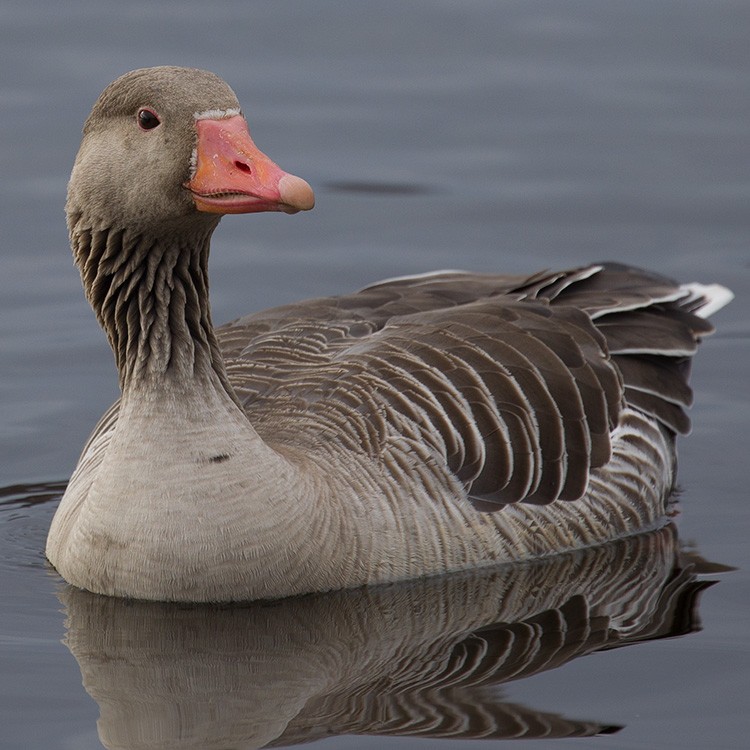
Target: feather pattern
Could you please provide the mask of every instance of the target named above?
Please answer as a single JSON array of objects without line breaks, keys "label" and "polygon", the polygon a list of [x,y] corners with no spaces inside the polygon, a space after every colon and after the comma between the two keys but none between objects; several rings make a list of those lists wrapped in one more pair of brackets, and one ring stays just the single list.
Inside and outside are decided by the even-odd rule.
[{"label": "feather pattern", "polygon": [[264,439],[272,443],[289,442],[309,449],[334,439],[341,450],[385,460],[395,480],[405,468],[398,454],[419,444],[428,465],[447,466],[483,508],[516,502],[543,503],[579,499],[586,491],[591,471],[606,464],[611,456],[611,435],[626,403],[650,414],[672,430],[685,432],[689,423],[681,407],[691,403],[685,358],[694,352],[698,338],[712,331],[709,323],[681,309],[678,287],[650,274],[614,265],[599,265],[526,278],[453,273],[427,277],[404,278],[369,287],[355,294],[286,306],[243,318],[217,330],[229,377],[249,418]]}]

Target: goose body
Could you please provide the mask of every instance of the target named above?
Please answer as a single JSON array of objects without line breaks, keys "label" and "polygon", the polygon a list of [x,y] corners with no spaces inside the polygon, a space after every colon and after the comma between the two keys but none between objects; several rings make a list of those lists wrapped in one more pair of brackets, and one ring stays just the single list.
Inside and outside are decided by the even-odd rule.
[{"label": "goose body", "polygon": [[652,529],[664,522],[675,469],[674,438],[689,428],[684,409],[692,399],[686,376],[699,339],[713,330],[705,318],[732,298],[720,285],[680,284],[638,269],[608,263],[523,277],[446,272],[388,280],[345,296],[313,300],[257,313],[213,329],[208,300],[207,269],[209,242],[221,214],[279,210],[291,213],[313,207],[312,189],[303,181],[284,172],[254,147],[232,89],[211,73],[183,68],[155,68],[130,72],[106,88],[88,118],[69,186],[67,210],[72,249],[90,302],[113,347],[123,393],[89,438],[50,528],[46,555],[67,582],[98,593],[153,600],[224,601],[266,598],[385,582],[555,554]]}]

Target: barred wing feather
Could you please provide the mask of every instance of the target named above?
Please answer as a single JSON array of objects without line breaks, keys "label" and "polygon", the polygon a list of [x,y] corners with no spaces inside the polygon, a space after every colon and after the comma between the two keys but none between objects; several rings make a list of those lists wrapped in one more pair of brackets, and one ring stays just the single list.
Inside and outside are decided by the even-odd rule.
[{"label": "barred wing feather", "polygon": [[334,441],[337,450],[358,452],[386,462],[397,481],[400,470],[414,471],[414,462],[404,463],[403,451],[410,450],[430,471],[447,466],[481,508],[489,510],[514,502],[544,503],[581,498],[586,490],[590,471],[607,463],[611,453],[610,436],[625,402],[647,412],[673,431],[684,432],[690,426],[681,406],[691,403],[686,365],[699,337],[712,331],[710,324],[679,306],[684,298],[697,310],[696,295],[659,276],[613,264],[523,277],[496,276],[451,272],[390,280],[344,297],[318,299],[251,315],[217,330],[230,378],[255,429],[269,442],[293,444],[315,450]]}]

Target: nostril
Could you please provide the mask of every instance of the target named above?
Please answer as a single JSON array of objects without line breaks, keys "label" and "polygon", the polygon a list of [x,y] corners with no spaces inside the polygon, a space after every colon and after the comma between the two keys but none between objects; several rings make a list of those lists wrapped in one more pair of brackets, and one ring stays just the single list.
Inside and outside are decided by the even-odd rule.
[{"label": "nostril", "polygon": [[240,161],[235,161],[234,163],[236,168],[239,170],[248,174],[250,174],[252,170],[251,170],[250,166]]}]

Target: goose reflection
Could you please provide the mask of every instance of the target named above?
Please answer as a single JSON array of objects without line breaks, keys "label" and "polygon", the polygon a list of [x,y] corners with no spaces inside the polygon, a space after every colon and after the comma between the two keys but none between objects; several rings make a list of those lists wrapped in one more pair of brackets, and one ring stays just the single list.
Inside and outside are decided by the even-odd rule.
[{"label": "goose reflection", "polygon": [[589,736],[618,730],[596,721],[570,719],[504,701],[498,685],[560,666],[579,655],[645,640],[682,634],[696,629],[697,595],[708,584],[697,580],[692,566],[682,564],[673,527],[656,532],[541,562],[357,590],[231,607],[192,606],[126,601],[67,588],[60,593],[67,612],[67,645],[79,663],[85,688],[101,708],[97,731],[107,749],[256,748],[289,745],[342,734],[495,739]]}]

